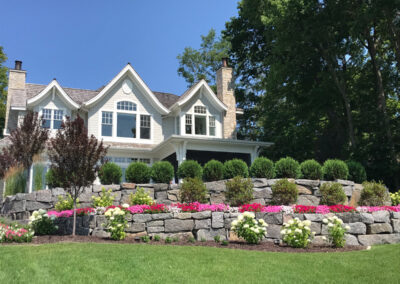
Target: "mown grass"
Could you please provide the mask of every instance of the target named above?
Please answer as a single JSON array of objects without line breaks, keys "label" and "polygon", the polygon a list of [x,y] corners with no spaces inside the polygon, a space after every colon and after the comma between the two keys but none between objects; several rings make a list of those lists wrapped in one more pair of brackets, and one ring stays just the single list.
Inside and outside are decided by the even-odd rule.
[{"label": "mown grass", "polygon": [[57,244],[12,246],[0,246],[0,283],[400,283],[400,244],[371,247],[371,251],[360,251],[340,253],[274,253],[203,247],[165,246],[133,244],[61,243]]}]

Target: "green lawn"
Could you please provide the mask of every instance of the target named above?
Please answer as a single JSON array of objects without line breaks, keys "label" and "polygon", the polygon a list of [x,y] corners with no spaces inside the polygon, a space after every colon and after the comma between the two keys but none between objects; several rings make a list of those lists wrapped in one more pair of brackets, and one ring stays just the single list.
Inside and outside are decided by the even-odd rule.
[{"label": "green lawn", "polygon": [[65,244],[9,246],[0,246],[0,283],[162,283],[311,283],[400,283],[400,244],[371,247],[371,251],[363,251],[340,253],[273,253],[201,247],[160,246],[140,244],[111,244],[69,243]]}]

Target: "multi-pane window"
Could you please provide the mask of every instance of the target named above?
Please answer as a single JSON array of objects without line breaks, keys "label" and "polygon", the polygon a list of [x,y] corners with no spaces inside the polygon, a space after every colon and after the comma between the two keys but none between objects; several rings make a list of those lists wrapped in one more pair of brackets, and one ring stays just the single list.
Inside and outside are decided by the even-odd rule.
[{"label": "multi-pane window", "polygon": [[204,135],[208,134],[206,132],[206,116],[197,116],[196,114],[195,119],[195,134],[198,135]]},{"label": "multi-pane window", "polygon": [[215,122],[215,117],[211,116],[209,118],[209,135],[211,136],[215,136],[215,127],[216,129]]},{"label": "multi-pane window", "polygon": [[185,117],[185,124],[186,134],[192,134],[192,115],[188,114]]},{"label": "multi-pane window", "polygon": [[136,104],[133,103],[128,101],[121,101],[117,103],[117,108],[118,110],[135,111],[137,110]]},{"label": "multi-pane window", "polygon": [[151,123],[150,116],[148,115],[140,115],[140,138],[143,139],[150,139],[150,135]]},{"label": "multi-pane window", "polygon": [[102,114],[102,136],[112,136],[112,129],[113,117],[113,113],[111,112],[107,112],[103,111]]},{"label": "multi-pane window", "polygon": [[194,112],[197,113],[202,114],[206,114],[206,108],[203,106],[195,106],[194,108]]},{"label": "multi-pane window", "polygon": [[64,116],[63,110],[54,110],[53,123],[53,129],[60,129],[63,121],[63,114]]},{"label": "multi-pane window", "polygon": [[43,124],[43,128],[51,128],[51,116],[52,110],[50,109],[43,109],[42,112]]},{"label": "multi-pane window", "polygon": [[121,113],[117,113],[117,137],[134,138],[136,138],[136,114]]},{"label": "multi-pane window", "polygon": [[150,164],[150,159],[146,158],[141,158],[140,161],[141,162],[148,164]]}]

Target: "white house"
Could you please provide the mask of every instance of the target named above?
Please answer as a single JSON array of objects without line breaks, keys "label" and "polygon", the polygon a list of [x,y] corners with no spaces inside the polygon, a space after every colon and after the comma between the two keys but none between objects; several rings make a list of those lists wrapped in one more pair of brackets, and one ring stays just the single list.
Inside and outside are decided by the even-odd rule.
[{"label": "white house", "polygon": [[236,140],[236,116],[242,114],[242,110],[236,108],[234,90],[233,69],[227,66],[226,58],[217,73],[217,94],[215,94],[206,81],[200,80],[180,96],[172,94],[152,91],[135,71],[129,63],[106,85],[96,90],[87,90],[62,87],[55,78],[47,85],[26,83],[26,71],[22,69],[22,61],[16,61],[15,68],[9,70],[9,81],[4,136],[9,135],[11,131],[17,127],[27,110],[33,110],[42,115],[45,121],[44,126],[55,132],[61,125],[66,116],[75,117],[79,114],[84,120],[89,132],[110,146],[107,157],[125,169],[131,161],[142,161],[150,165],[155,161],[168,160],[176,167],[185,159],[194,159],[203,164],[212,158],[223,161],[235,158],[241,158],[249,164],[258,156],[260,148],[269,146],[273,143],[242,140]]}]

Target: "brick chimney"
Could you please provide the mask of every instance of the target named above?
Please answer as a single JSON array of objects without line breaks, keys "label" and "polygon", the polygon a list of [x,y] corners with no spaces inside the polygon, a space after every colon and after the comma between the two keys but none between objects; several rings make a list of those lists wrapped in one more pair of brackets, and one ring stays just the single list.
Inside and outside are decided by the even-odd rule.
[{"label": "brick chimney", "polygon": [[228,109],[224,115],[223,124],[223,138],[232,139],[236,139],[236,102],[234,92],[234,84],[233,69],[228,66],[228,59],[223,57],[221,68],[217,72],[217,76],[216,80],[217,86],[217,97],[226,105]]}]

